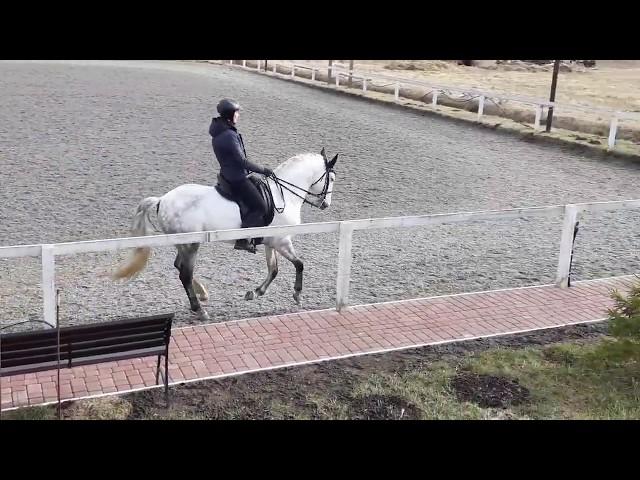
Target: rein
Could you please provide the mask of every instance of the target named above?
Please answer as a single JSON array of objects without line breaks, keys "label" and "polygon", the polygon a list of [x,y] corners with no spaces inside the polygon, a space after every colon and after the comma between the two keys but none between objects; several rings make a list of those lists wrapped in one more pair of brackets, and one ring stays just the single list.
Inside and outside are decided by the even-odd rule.
[{"label": "rein", "polygon": [[[324,199],[331,191],[328,190],[330,180],[329,176],[334,170],[327,167],[323,175],[316,180],[310,187],[312,187],[324,179],[325,181],[324,187],[322,192],[318,194],[311,192],[291,183],[277,177],[274,172],[269,178],[271,178],[279,189],[283,202],[283,206],[279,208],[278,207],[274,207],[279,214],[283,213],[286,207],[286,203],[283,190],[287,190],[288,191],[297,197],[303,200],[303,203],[307,203],[312,206],[319,208],[316,204],[308,201],[305,197],[308,195]],[[290,188],[288,186],[295,188],[305,193],[307,195],[303,196],[294,191]]]}]

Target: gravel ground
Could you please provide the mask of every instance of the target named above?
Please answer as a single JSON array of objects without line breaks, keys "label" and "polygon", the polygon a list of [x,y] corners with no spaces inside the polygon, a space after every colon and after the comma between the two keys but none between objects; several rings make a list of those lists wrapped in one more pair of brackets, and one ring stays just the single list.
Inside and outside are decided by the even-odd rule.
[{"label": "gravel ground", "polygon": [[[245,106],[241,126],[250,158],[272,167],[296,153],[326,149],[329,155],[340,153],[332,207],[322,212],[304,207],[303,220],[309,222],[640,198],[640,164],[585,156],[564,148],[523,142],[515,137],[327,93],[221,66],[149,62],[42,62],[36,63],[0,62],[0,245],[72,241],[126,236],[137,202],[148,195],[160,195],[184,182],[213,183],[216,170],[207,128],[219,97],[234,96]],[[360,303],[553,282],[562,218],[471,223],[467,224],[403,230],[355,232],[351,302]],[[267,296],[248,303],[242,296],[261,282],[267,270],[262,256],[233,251],[229,245],[203,245],[196,272],[211,292],[206,308],[216,321],[326,307],[334,304],[337,245],[337,235],[299,236],[294,243],[305,262],[304,301],[299,308],[292,302],[294,268],[285,261]],[[61,321],[68,325],[175,309],[180,324],[195,322],[173,265],[174,249],[157,249],[148,269],[135,281],[119,286],[103,276],[128,257],[128,252],[89,254],[58,258],[57,277],[62,292]],[[640,210],[584,216],[576,248],[573,279],[586,279],[640,272]],[[39,259],[1,259],[0,264],[0,322],[4,323],[42,317]]]}]

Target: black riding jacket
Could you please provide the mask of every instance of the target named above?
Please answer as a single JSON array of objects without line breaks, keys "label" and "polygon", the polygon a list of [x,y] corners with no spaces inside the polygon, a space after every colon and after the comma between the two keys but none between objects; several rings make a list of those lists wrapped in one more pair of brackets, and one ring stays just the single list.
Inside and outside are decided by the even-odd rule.
[{"label": "black riding jacket", "polygon": [[212,144],[215,155],[220,165],[221,169],[220,173],[228,182],[236,182],[244,179],[251,172],[265,174],[263,167],[251,162],[247,158],[246,153],[242,137],[231,123],[224,119],[217,117],[212,119],[209,132],[212,137]]}]

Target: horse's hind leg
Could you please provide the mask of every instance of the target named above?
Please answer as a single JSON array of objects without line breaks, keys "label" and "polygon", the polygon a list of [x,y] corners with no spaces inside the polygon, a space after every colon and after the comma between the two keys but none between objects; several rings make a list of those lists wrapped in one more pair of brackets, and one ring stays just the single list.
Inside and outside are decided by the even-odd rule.
[{"label": "horse's hind leg", "polygon": [[[194,290],[200,300],[200,301],[204,302],[208,301],[209,296],[207,291],[203,284],[194,277],[192,281]],[[181,250],[178,247],[178,252],[175,259],[174,263],[174,267],[180,271],[182,262]]]},{"label": "horse's hind leg", "polygon": [[179,270],[181,269],[181,264],[182,262],[181,257],[182,257],[181,253],[181,249],[182,245],[177,245],[176,248],[177,249],[177,253],[176,257],[174,261],[174,267]]},{"label": "horse's hind leg", "polygon": [[191,311],[198,313],[202,319],[208,319],[208,314],[203,310],[195,293],[193,282],[193,275],[199,244],[195,243],[194,244],[182,245],[178,246],[179,253],[174,263],[178,268],[180,273],[179,277],[187,294],[190,304]]},{"label": "horse's hind leg", "polygon": [[265,294],[269,286],[278,274],[278,264],[276,251],[272,247],[265,245],[265,253],[268,269],[267,277],[259,287],[252,291],[248,291],[245,296],[245,300],[251,300]]}]

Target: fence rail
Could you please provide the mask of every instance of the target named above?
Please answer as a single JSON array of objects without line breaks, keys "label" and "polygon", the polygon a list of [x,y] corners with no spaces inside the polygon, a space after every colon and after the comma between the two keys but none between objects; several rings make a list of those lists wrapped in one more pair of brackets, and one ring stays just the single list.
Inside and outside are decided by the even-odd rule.
[{"label": "fence rail", "polygon": [[339,233],[339,243],[336,304],[338,310],[348,305],[351,263],[352,259],[351,251],[353,231],[364,230],[416,227],[493,220],[505,220],[529,217],[550,217],[564,214],[564,218],[560,241],[556,285],[561,288],[568,287],[575,230],[581,214],[586,211],[599,212],[625,209],[640,208],[640,199],[632,200],[585,203],[488,211],[468,212],[351,220],[293,225],[186,233],[59,243],[53,244],[7,246],[0,247],[0,258],[41,257],[44,321],[51,326],[55,326],[55,256],[110,251],[139,247],[156,247],[192,243],[202,243],[220,241],[232,241],[243,238],[280,236],[321,233]]},{"label": "fence rail", "polygon": [[[478,99],[478,120],[484,113],[484,107],[486,99],[492,99],[510,101],[532,106],[535,114],[534,129],[540,131],[542,116],[545,108],[553,107],[555,114],[558,110],[571,111],[576,111],[602,114],[610,117],[609,125],[608,148],[612,151],[615,147],[617,133],[621,120],[640,120],[640,112],[623,111],[588,105],[551,102],[547,100],[531,97],[507,94],[488,90],[481,90],[460,86],[452,86],[420,80],[415,80],[377,73],[370,73],[356,72],[344,64],[334,63],[326,68],[330,73],[327,83],[331,83],[331,76],[333,75],[336,86],[340,86],[340,77],[358,80],[362,83],[362,90],[366,95],[367,89],[367,83],[376,80],[382,80],[389,81],[394,87],[394,98],[398,102],[402,86],[415,86],[432,90],[432,105],[437,106],[438,96],[447,92],[455,92]],[[312,70],[311,81],[316,80],[315,71],[325,70],[325,68],[290,62],[271,62],[272,73],[277,73],[278,66],[290,69],[290,77],[295,78],[296,69]],[[257,60],[256,65],[257,70],[261,70],[261,61]],[[242,67],[249,68],[246,60],[242,60]],[[231,66],[235,65],[233,61],[228,61]]]}]

